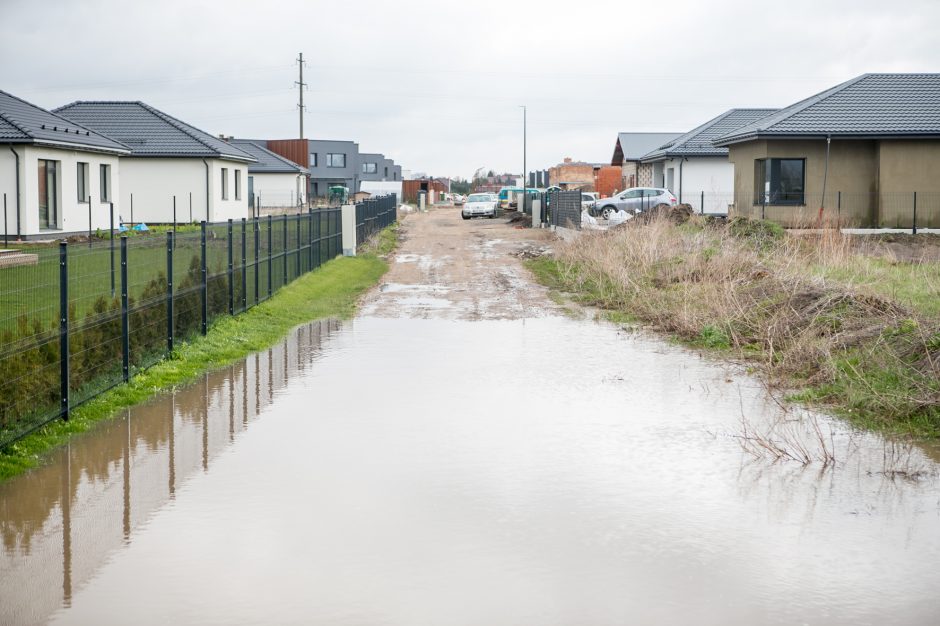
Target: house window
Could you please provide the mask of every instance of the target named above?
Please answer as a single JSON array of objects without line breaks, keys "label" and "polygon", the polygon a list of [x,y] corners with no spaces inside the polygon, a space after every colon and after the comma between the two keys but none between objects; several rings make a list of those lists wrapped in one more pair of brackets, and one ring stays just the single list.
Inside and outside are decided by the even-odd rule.
[{"label": "house window", "polygon": [[346,155],[343,153],[328,153],[326,166],[330,168],[342,168],[346,167]]},{"label": "house window", "polygon": [[237,169],[234,172],[234,182],[235,200],[241,200],[241,171]]},{"label": "house window", "polygon": [[111,202],[111,165],[101,164],[99,168],[100,172],[100,202]]},{"label": "house window", "polygon": [[318,161],[317,157],[317,153],[310,153],[310,167],[316,167],[318,166],[317,161]]},{"label": "house window", "polygon": [[41,229],[58,228],[58,178],[59,162],[39,159],[38,164],[38,196],[39,224]]},{"label": "house window", "polygon": [[760,159],[755,161],[755,187],[754,204],[797,205],[804,205],[805,177],[805,159]]},{"label": "house window", "polygon": [[228,200],[228,168],[221,168],[221,192],[222,200]]},{"label": "house window", "polygon": [[85,162],[77,162],[77,198],[78,202],[83,203],[90,201],[89,188],[89,164]]},{"label": "house window", "polygon": [[384,177],[386,177],[387,179],[388,173],[388,168],[387,165],[384,169]]},{"label": "house window", "polygon": [[362,172],[366,174],[373,174],[377,173],[377,164],[374,162],[367,162],[362,164]]}]

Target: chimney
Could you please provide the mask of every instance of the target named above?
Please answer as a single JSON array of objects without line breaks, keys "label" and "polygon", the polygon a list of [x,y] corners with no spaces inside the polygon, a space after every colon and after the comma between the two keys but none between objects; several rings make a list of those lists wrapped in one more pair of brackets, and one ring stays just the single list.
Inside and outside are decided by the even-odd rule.
[{"label": "chimney", "polygon": [[565,164],[569,164],[572,163],[572,158],[568,157],[565,157],[563,161]]}]

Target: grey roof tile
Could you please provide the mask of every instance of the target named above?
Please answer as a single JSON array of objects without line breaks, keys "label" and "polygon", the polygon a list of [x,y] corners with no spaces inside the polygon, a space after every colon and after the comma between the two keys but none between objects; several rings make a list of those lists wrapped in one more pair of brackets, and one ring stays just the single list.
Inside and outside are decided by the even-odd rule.
[{"label": "grey roof tile", "polygon": [[612,163],[617,160],[617,153],[622,151],[622,160],[627,161],[638,161],[647,153],[679,137],[682,133],[644,132],[620,132],[618,136],[618,140]]},{"label": "grey roof tile", "polygon": [[653,161],[674,156],[723,156],[728,154],[728,149],[724,147],[716,147],[713,143],[714,139],[743,126],[752,123],[776,112],[777,109],[762,109],[732,109],[680,136],[674,140],[650,152],[643,157],[642,161]]},{"label": "grey roof tile", "polygon": [[231,139],[229,143],[254,157],[257,162],[249,165],[248,170],[249,174],[260,173],[299,173],[304,174],[308,173],[306,168],[269,150],[262,144],[266,143],[261,140]]},{"label": "grey roof tile", "polygon": [[129,151],[126,146],[87,127],[41,108],[4,91],[0,91],[0,143],[12,144],[33,143],[58,146],[73,149],[87,149],[125,154]]},{"label": "grey roof tile", "polygon": [[763,137],[823,137],[827,135],[858,138],[893,137],[940,136],[940,74],[932,73],[915,74],[865,74],[836,86],[782,109],[775,114],[717,137],[714,145],[723,145]]},{"label": "grey roof tile", "polygon": [[55,109],[55,113],[121,141],[131,149],[131,156],[148,157],[209,157],[251,162],[255,159],[250,155],[226,142],[141,102],[131,101],[79,101]]}]

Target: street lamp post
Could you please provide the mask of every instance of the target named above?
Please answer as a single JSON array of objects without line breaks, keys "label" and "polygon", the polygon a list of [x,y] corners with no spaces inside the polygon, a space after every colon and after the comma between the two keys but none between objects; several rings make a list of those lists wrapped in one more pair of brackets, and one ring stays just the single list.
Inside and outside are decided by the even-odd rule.
[{"label": "street lamp post", "polygon": [[527,109],[526,105],[519,105],[523,110],[524,115],[523,132],[523,168],[522,203],[518,210],[524,210],[524,206],[527,195],[526,193],[528,181],[527,180],[527,166],[526,162],[527,150]]}]

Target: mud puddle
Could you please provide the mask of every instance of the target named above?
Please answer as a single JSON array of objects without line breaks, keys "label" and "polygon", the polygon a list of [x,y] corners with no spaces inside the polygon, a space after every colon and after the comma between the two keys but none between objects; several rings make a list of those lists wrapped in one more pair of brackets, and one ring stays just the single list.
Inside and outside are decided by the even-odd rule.
[{"label": "mud puddle", "polygon": [[673,347],[603,325],[554,317],[478,321],[369,317],[348,323],[301,328],[283,345],[136,410],[76,441],[48,466],[0,487],[3,547],[0,553],[0,624],[300,623],[304,624],[935,624],[940,613],[940,499],[935,462],[914,448],[904,462],[930,470],[916,481],[885,475],[885,442],[818,416],[840,459],[834,466],[771,463],[747,456],[736,438],[743,415],[756,427],[785,420],[801,425],[808,415],[783,411],[748,377]]}]

